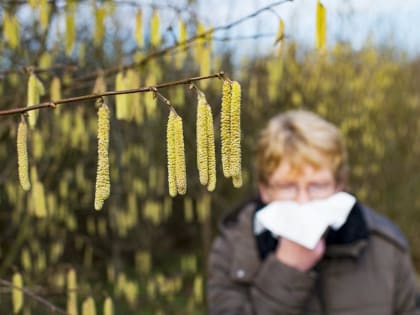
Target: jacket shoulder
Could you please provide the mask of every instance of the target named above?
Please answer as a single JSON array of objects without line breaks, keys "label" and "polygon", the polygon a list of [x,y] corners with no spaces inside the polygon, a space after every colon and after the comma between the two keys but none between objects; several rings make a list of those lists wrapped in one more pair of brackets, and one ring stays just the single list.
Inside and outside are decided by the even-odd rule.
[{"label": "jacket shoulder", "polygon": [[408,251],[408,243],[406,239],[400,229],[393,223],[389,219],[364,205],[361,205],[361,208],[367,223],[370,232],[382,238],[386,241],[392,244],[398,248],[403,251]]}]

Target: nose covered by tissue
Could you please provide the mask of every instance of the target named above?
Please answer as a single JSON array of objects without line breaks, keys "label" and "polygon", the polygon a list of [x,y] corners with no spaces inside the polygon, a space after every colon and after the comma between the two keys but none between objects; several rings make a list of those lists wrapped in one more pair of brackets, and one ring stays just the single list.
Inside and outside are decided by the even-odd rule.
[{"label": "nose covered by tissue", "polygon": [[355,197],[345,192],[339,192],[325,199],[311,201],[307,203],[301,204],[291,201],[276,201],[269,204],[257,212],[254,227],[254,232],[258,234],[265,230],[269,230],[272,234],[286,238],[299,244],[309,249],[314,249],[316,245],[329,226],[337,231],[346,221],[348,216],[356,201]]}]

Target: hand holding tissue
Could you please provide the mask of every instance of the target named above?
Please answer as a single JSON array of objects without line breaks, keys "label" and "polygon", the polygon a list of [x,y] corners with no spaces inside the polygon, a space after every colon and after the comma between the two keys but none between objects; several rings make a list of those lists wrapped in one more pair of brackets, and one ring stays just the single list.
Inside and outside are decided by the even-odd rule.
[{"label": "hand holding tissue", "polygon": [[281,236],[297,243],[309,249],[314,249],[316,245],[328,227],[338,230],[345,222],[356,201],[355,197],[345,192],[339,192],[325,199],[311,201],[307,203],[301,204],[291,201],[276,201],[269,204],[262,209],[258,211],[256,215],[255,230],[257,234],[266,229],[276,236]]}]

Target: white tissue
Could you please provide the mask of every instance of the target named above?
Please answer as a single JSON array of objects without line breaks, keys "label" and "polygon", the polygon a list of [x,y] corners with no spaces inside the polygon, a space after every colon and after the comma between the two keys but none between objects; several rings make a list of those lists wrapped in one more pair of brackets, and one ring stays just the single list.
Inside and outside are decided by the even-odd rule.
[{"label": "white tissue", "polygon": [[345,222],[352,208],[356,201],[355,197],[345,192],[339,192],[325,199],[312,201],[301,205],[292,201],[276,201],[269,204],[265,207],[257,212],[254,228],[256,234],[260,233],[265,229],[269,230],[276,236],[280,236],[288,239],[310,249],[314,249],[323,234],[329,226],[336,230],[340,228]]}]

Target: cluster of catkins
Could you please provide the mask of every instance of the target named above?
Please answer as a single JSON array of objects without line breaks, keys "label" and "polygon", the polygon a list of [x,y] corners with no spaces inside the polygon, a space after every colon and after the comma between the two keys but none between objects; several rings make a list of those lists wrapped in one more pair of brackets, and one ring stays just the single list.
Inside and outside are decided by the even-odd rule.
[{"label": "cluster of catkins", "polygon": [[[238,82],[225,80],[224,79],[221,109],[221,144],[223,173],[225,177],[231,177],[233,182],[234,187],[242,187],[241,162],[241,141],[240,118],[241,96],[241,88]],[[197,152],[197,165],[200,183],[206,186],[208,191],[214,191],[216,184],[216,164],[213,119],[211,108],[206,99],[204,93],[197,89],[197,111],[196,130]],[[177,194],[186,194],[186,184],[184,144],[182,128],[182,118],[171,108],[169,115],[167,129],[168,181],[169,193],[173,198]]]}]

